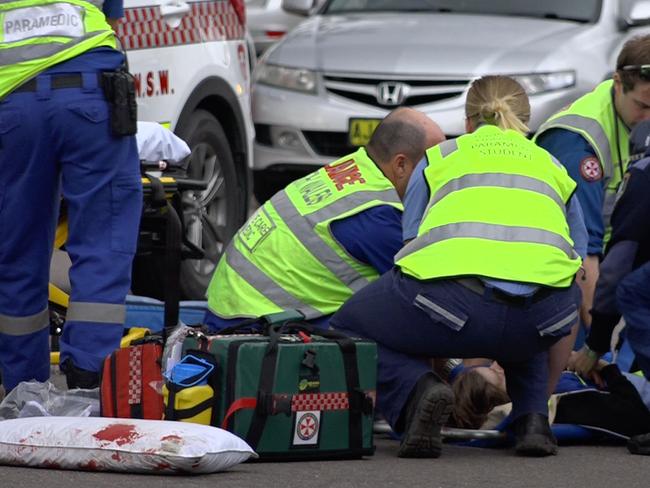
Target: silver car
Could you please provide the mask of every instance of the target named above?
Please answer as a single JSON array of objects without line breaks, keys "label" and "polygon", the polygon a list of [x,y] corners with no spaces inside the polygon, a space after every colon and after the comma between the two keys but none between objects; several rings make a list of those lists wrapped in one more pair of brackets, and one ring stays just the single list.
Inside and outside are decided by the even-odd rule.
[{"label": "silver car", "polygon": [[[253,116],[256,128],[254,151],[257,194],[270,193],[286,180],[364,145],[378,122],[390,110],[401,105],[414,107],[426,113],[441,126],[448,136],[460,135],[464,129],[463,103],[469,83],[478,76],[486,74],[507,74],[516,77],[528,91],[532,107],[531,130],[535,128],[551,114],[586,92],[611,74],[619,48],[630,36],[650,32],[642,26],[650,23],[650,1],[626,0],[330,0],[325,3],[317,14],[306,20],[266,53],[257,67],[253,92]],[[312,5],[311,0],[283,0],[283,7],[308,13]]]}]

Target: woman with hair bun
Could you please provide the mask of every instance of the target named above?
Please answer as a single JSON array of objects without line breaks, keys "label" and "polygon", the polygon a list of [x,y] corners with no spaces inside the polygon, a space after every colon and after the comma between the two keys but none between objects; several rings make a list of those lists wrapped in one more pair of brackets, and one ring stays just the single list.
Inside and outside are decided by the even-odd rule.
[{"label": "woman with hair bun", "polygon": [[468,133],[428,149],[407,187],[403,220],[405,247],[395,256],[395,268],[351,297],[331,319],[330,325],[339,330],[378,342],[378,367],[377,406],[395,432],[403,433],[398,455],[404,457],[439,457],[441,450],[440,429],[451,413],[453,400],[451,389],[433,374],[428,357],[487,357],[496,359],[504,367],[509,395],[513,403],[513,426],[516,454],[540,457],[557,453],[557,444],[549,427],[547,414],[548,349],[570,332],[577,319],[577,290],[573,279],[582,262],[571,235],[581,230],[580,240],[586,240],[584,226],[574,229],[575,215],[568,204],[576,185],[563,167],[547,152],[527,139],[530,106],[524,90],[515,80],[504,76],[487,76],[474,81],[467,95],[465,124]]}]

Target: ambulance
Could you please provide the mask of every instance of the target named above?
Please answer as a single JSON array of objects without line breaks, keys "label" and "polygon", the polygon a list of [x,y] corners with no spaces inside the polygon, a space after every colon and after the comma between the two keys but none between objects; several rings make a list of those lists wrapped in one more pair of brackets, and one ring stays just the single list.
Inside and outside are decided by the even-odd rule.
[{"label": "ambulance", "polygon": [[[180,196],[185,238],[204,251],[205,258],[183,260],[181,275],[181,288],[185,298],[202,299],[217,261],[224,247],[245,219],[251,187],[253,125],[250,104],[250,65],[246,31],[245,0],[124,0],[125,14],[116,31],[119,39],[127,54],[128,69],[135,76],[139,120],[158,122],[168,127],[187,142],[192,150],[188,172],[190,178],[204,180],[207,184],[206,191],[186,191]],[[144,278],[134,273],[134,281]]]}]

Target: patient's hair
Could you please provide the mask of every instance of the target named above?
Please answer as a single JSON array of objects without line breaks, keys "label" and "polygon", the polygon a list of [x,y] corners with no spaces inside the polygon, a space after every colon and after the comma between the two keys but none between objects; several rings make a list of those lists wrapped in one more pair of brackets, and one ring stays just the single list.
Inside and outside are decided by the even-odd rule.
[{"label": "patient's hair", "polygon": [[470,120],[475,128],[482,124],[494,125],[504,130],[512,129],[524,134],[529,131],[528,124],[530,117],[530,105],[528,97],[522,86],[512,78],[500,75],[493,75],[479,78],[473,82],[468,92],[465,108],[466,117]]},{"label": "patient's hair", "polygon": [[452,385],[454,396],[454,408],[450,422],[454,427],[469,429],[479,429],[485,422],[490,411],[497,406],[511,402],[508,395],[490,383],[475,369],[467,369],[458,375]]}]

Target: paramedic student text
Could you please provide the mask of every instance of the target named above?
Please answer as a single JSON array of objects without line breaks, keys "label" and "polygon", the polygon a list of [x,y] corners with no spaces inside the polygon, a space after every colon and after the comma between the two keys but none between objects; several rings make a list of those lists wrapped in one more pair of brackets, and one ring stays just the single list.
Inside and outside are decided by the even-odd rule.
[{"label": "paramedic student text", "polygon": [[65,246],[73,264],[70,270],[71,296],[61,342],[61,367],[66,374],[69,387],[91,388],[98,385],[100,365],[106,355],[119,347],[125,313],[125,297],[130,285],[132,260],[135,253],[142,202],[142,193],[135,137],[135,99],[120,99],[111,111],[108,104],[117,100],[109,94],[132,91],[130,80],[120,69],[124,62],[123,54],[117,50],[115,36],[104,15],[114,19],[122,15],[121,0],[107,0],[104,4],[82,0],[17,0],[0,3],[0,10],[4,23],[4,36],[0,51],[0,219],[0,366],[6,389],[12,389],[18,382],[33,379],[45,381],[49,376],[48,272],[61,193],[66,201],[69,235]]}]

